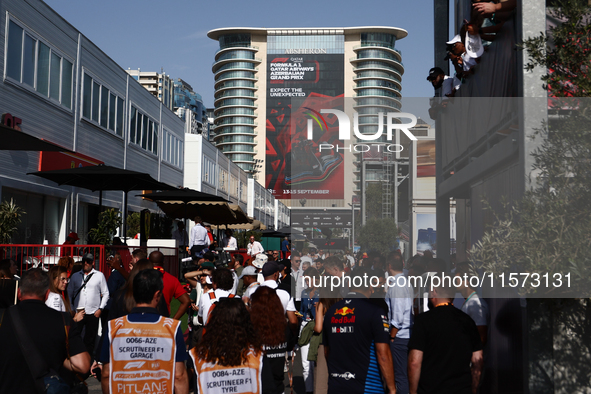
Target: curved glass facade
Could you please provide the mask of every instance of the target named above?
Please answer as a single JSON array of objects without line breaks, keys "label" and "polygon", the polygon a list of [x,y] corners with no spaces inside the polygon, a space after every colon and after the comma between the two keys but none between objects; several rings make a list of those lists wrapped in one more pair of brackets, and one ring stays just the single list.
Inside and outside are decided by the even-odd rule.
[{"label": "curved glass facade", "polygon": [[[233,98],[235,99],[226,99],[221,101],[217,103],[216,108],[219,108],[227,106],[245,106],[254,107],[255,103],[253,99],[252,99]],[[234,96],[236,95],[232,94],[228,96]],[[227,96],[223,96],[221,97],[225,97]]]},{"label": "curved glass facade", "polygon": [[224,118],[220,119],[220,120],[216,119],[215,122],[216,125],[233,124],[250,124],[254,125],[255,123],[253,118],[237,116],[236,117],[232,117]]},{"label": "curved glass facade", "polygon": [[254,115],[254,109],[250,108],[232,107],[230,108],[224,109],[216,113],[216,116],[239,115]]},{"label": "curved glass facade", "polygon": [[254,53],[253,51],[245,50],[230,50],[232,51],[223,52],[218,58],[217,56],[216,62],[229,59],[249,59],[254,60],[255,58]]},{"label": "curved glass facade", "polygon": [[[230,89],[228,90],[224,90],[218,94],[214,96],[216,100],[225,97],[255,97],[254,91],[245,89]],[[248,105],[248,101],[244,101],[244,105]],[[248,99],[246,99],[251,102],[253,101]],[[231,104],[224,104],[227,105],[233,105]]]},{"label": "curved glass facade", "polygon": [[[401,106],[399,100],[401,96],[401,77],[404,71],[400,52],[395,48],[396,38],[393,34],[373,32],[361,33],[361,46],[354,48],[357,54],[354,66],[356,85],[356,109],[359,115],[371,115],[358,117],[359,131],[364,134],[375,134],[379,123],[378,113],[385,113],[400,110]],[[385,134],[371,143],[391,143]],[[374,60],[376,59],[384,59],[388,61]],[[386,118],[382,123],[386,125]],[[365,49],[363,47],[375,47]]]},{"label": "curved glass facade", "polygon": [[219,84],[216,88],[217,90],[229,88],[234,87],[246,87],[255,88],[255,84],[254,81],[245,80],[232,80],[224,82],[223,82]]},{"label": "curved glass facade", "polygon": [[216,57],[212,70],[215,74],[215,107],[214,111],[216,128],[215,144],[224,144],[218,147],[232,160],[236,162],[243,170],[248,171],[252,170],[252,162],[254,162],[255,126],[255,96],[257,65],[261,60],[254,57],[258,49],[251,46],[251,35],[247,33],[224,34],[218,38],[220,49]]},{"label": "curved glass facade", "polygon": [[395,49],[396,38],[393,34],[381,33],[367,32],[369,33],[361,33],[361,46],[379,46],[388,48]]},{"label": "curved glass facade", "polygon": [[251,37],[249,33],[237,33],[235,34],[231,34],[221,35],[218,39],[220,46],[220,50],[232,47],[250,47],[251,43]]},{"label": "curved glass facade", "polygon": [[254,63],[246,62],[237,62],[233,63],[228,63],[223,65],[216,70],[216,73],[219,72],[226,70],[233,69],[248,69],[253,70],[255,69],[255,65]]},{"label": "curved glass facade", "polygon": [[255,79],[255,73],[250,71],[229,71],[227,72],[221,73],[216,75],[215,77],[215,81],[216,81],[229,78],[246,78]]},{"label": "curved glass facade", "polygon": [[224,143],[255,143],[254,138],[254,136],[237,135],[235,136],[222,136],[215,141],[219,144]]}]

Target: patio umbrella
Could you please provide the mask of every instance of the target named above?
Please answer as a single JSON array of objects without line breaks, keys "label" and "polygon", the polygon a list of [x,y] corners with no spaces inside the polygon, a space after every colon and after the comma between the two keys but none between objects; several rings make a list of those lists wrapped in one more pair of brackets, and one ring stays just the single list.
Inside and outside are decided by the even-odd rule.
[{"label": "patio umbrella", "polygon": [[67,152],[74,153],[70,150],[59,146],[51,142],[33,136],[18,130],[0,124],[0,139],[2,143],[0,146],[0,150],[32,151],[50,151]]},{"label": "patio umbrella", "polygon": [[162,190],[173,189],[176,187],[157,181],[148,174],[105,165],[98,165],[58,170],[44,171],[29,173],[29,175],[36,175],[55,182],[61,185],[67,185],[79,187],[95,191],[99,191],[99,211],[102,211],[102,192],[105,190],[116,190],[124,192],[123,236],[126,237],[127,223],[126,224],[127,210],[127,193],[132,190]]},{"label": "patio umbrella", "polygon": [[179,189],[177,190],[146,194],[140,196],[156,202],[162,211],[170,217],[175,218],[192,219],[196,216],[200,216],[204,222],[220,225],[225,224],[248,223],[249,220],[242,210],[238,212],[235,206],[233,210],[227,200],[222,197],[190,189]]}]

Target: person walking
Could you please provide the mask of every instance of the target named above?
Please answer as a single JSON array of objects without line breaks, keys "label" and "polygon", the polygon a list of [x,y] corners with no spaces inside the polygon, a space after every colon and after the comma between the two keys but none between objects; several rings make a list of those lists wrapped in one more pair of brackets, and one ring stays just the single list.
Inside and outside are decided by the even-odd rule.
[{"label": "person walking", "polygon": [[[59,384],[61,379],[57,373],[60,369],[83,374],[88,373],[90,366],[90,356],[77,330],[70,330],[67,335],[65,328],[74,325],[69,314],[61,313],[44,305],[49,292],[49,275],[39,268],[35,268],[27,271],[23,274],[18,292],[19,304],[0,311],[0,336],[3,340],[3,346],[0,355],[0,393],[33,393],[44,392],[47,384]],[[32,362],[35,352],[39,357]],[[36,365],[39,370],[32,371]]]},{"label": "person walking", "polygon": [[84,309],[85,312],[84,317],[79,323],[80,329],[85,328],[84,341],[88,352],[94,360],[94,351],[96,338],[98,331],[99,322],[102,312],[105,308],[109,298],[109,290],[103,273],[94,269],[94,256],[91,254],[85,254],[82,259],[83,266],[81,271],[72,274],[68,287],[68,294],[70,298],[70,304],[76,310]]},{"label": "person walking", "polygon": [[189,394],[188,378],[185,366],[187,354],[180,321],[161,316],[156,308],[161,298],[164,286],[162,272],[154,269],[146,269],[137,273],[133,281],[133,295],[136,305],[129,315],[109,321],[108,334],[104,340],[100,359],[103,364],[101,383],[103,394],[144,392],[147,386],[151,392],[173,393],[173,389],[176,394]]}]

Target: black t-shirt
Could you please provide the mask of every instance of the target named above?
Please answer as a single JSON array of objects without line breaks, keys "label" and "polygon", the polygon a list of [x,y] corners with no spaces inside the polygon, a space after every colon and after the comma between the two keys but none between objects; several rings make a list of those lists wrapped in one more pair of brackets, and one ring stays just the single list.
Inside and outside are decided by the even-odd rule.
[{"label": "black t-shirt", "polygon": [[479,334],[473,320],[466,314],[452,305],[446,305],[437,307],[416,316],[409,344],[409,349],[423,350],[423,359],[421,369],[421,375],[418,388],[418,393],[430,393],[471,394],[471,384],[472,380],[470,366],[472,353],[483,349]]},{"label": "black t-shirt", "polygon": [[[63,361],[67,358],[64,317],[67,325],[75,325],[68,314],[63,314],[46,306],[43,301],[33,300],[26,300],[21,302],[16,306],[20,314],[28,334],[41,356],[45,360],[49,367],[64,375],[62,368]],[[2,350],[0,354],[0,393],[37,393],[35,383],[29,368],[23,355],[9,315],[6,309],[0,329],[0,336],[3,340]],[[70,355],[73,356],[85,352],[86,348],[80,336],[74,332],[79,330],[70,329],[69,337]]]},{"label": "black t-shirt", "polygon": [[333,305],[325,314],[323,326],[323,344],[329,348],[327,363],[329,375],[328,386],[328,393],[383,393],[384,389],[376,355],[375,343],[389,343],[389,326],[387,317],[383,310],[359,294],[350,293],[347,297]]}]

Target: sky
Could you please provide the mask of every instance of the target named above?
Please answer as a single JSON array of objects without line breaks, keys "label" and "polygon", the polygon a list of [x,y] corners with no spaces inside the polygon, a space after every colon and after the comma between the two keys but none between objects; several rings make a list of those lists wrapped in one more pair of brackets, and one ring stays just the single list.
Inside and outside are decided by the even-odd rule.
[{"label": "sky", "polygon": [[396,48],[402,51],[402,59],[405,69],[402,82],[402,97],[433,97],[433,87],[425,80],[429,70],[433,65],[433,0],[372,0],[356,1],[346,0],[334,1],[302,0],[298,1],[268,0],[253,1],[227,0],[222,1],[180,0],[155,1],[149,0],[44,0],[51,7],[123,68],[140,69],[144,71],[163,71],[174,79],[181,78],[190,84],[202,97],[207,107],[213,107],[214,81],[211,67],[219,43],[206,37],[209,30],[225,27],[262,27],[267,28],[383,26],[391,26],[405,29],[409,35],[396,43]]}]

